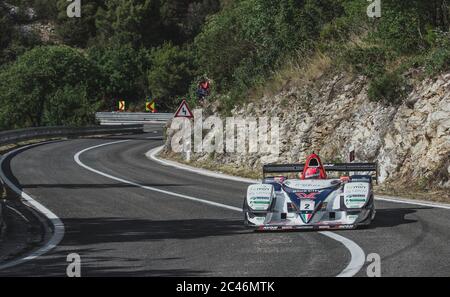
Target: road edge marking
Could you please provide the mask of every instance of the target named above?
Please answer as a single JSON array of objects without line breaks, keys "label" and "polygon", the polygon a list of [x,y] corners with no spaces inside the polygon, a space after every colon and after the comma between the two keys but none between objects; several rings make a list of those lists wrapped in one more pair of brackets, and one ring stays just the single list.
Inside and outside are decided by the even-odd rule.
[{"label": "road edge marking", "polygon": [[16,266],[37,258],[45,254],[56,247],[63,239],[65,232],[65,228],[63,223],[59,217],[39,202],[32,198],[32,196],[21,190],[9,179],[3,171],[3,164],[7,158],[11,155],[31,147],[41,145],[44,143],[39,143],[18,148],[7,153],[0,158],[0,177],[8,187],[26,201],[26,203],[47,218],[53,227],[53,233],[50,239],[41,247],[21,257],[21,258],[8,261],[0,265],[0,270],[2,270]]},{"label": "road edge marking", "polygon": [[421,200],[417,200],[417,201],[404,198],[397,197],[393,197],[381,195],[377,195],[375,199],[380,201],[384,201],[389,202],[401,204],[407,204],[420,206],[424,206],[443,209],[449,209],[450,211],[450,205],[448,205],[444,203],[430,202]]},{"label": "road edge marking", "polygon": [[360,271],[364,265],[366,260],[366,256],[362,248],[357,244],[353,241],[345,237],[340,235],[333,232],[326,231],[322,231],[321,234],[333,239],[341,243],[350,251],[351,257],[350,261],[346,268],[339,274],[335,277],[352,277]]},{"label": "road edge marking", "polygon": [[183,164],[177,162],[164,159],[159,159],[161,158],[156,157],[162,150],[165,146],[161,146],[154,148],[149,151],[145,154],[147,158],[156,162],[163,165],[172,167],[195,173],[202,175],[219,179],[223,179],[252,184],[255,183],[260,183],[260,180],[245,178],[212,171]]},{"label": "road edge marking", "polygon": [[[81,162],[80,157],[85,152],[98,148],[110,145],[127,142],[132,140],[125,140],[121,141],[118,141],[106,143],[86,148],[78,152],[74,156],[75,162],[82,167],[90,171],[113,180],[132,185],[140,188],[158,192],[202,203],[240,212],[242,212],[242,208],[239,208],[194,197],[146,186],[121,178],[113,176],[95,169]],[[340,235],[325,231],[326,232],[318,232],[318,233],[341,243],[349,250],[351,259],[348,265],[341,273],[336,276],[341,277],[350,277],[358,273],[365,263],[365,253],[356,243]],[[157,160],[155,154],[152,155],[155,161]],[[155,151],[161,150],[161,147],[157,147]],[[175,162],[170,166],[176,166]]]}]

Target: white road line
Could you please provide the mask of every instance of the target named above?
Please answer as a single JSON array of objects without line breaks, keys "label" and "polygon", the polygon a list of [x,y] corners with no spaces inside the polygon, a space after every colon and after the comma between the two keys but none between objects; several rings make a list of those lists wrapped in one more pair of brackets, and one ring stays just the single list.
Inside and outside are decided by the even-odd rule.
[{"label": "white road line", "polygon": [[194,167],[187,165],[178,163],[173,161],[160,159],[156,157],[165,146],[161,146],[151,150],[146,153],[146,157],[154,161],[163,165],[172,167],[195,173],[202,175],[220,179],[223,179],[252,184],[255,183],[259,183],[262,181],[258,180],[245,178],[234,176],[212,171]]},{"label": "white road line", "polygon": [[80,161],[80,155],[88,151],[105,146],[121,143],[127,142],[131,140],[122,140],[124,141],[119,141],[107,143],[90,147],[83,150],[75,154],[74,159],[77,164],[86,169],[90,171],[108,178],[114,180],[127,184],[128,184],[144,189],[161,193],[181,198],[210,205],[230,210],[237,211],[243,211],[239,208],[235,207],[215,202],[177,193],[172,192],[152,187],[142,185],[125,179],[113,176],[95,169],[86,165]]},{"label": "white road line", "polygon": [[377,196],[376,199],[377,200],[395,203],[404,204],[408,204],[420,206],[424,206],[436,208],[446,209],[450,209],[450,205],[442,203],[431,202],[418,200],[416,201],[412,201],[412,200],[394,197],[384,196]]},{"label": "white road line", "polygon": [[[158,158],[157,156],[162,150],[165,146],[161,146],[152,149],[145,154],[147,158],[166,166],[170,166],[178,169],[182,169],[202,175],[222,179],[226,179],[246,183],[260,183],[260,180],[256,180],[234,176],[208,170],[202,168],[198,168],[168,160]],[[376,195],[375,200],[383,201],[402,204],[407,204],[412,205],[434,207],[432,208],[450,209],[450,204],[441,203],[418,200],[413,200],[404,198],[387,196],[381,195]]]},{"label": "white road line", "polygon": [[[243,209],[227,205],[193,197],[146,186],[137,183],[113,176],[95,169],[86,165],[80,161],[80,155],[88,151],[98,148],[106,146],[131,141],[129,140],[125,140],[123,141],[117,141],[94,146],[87,148],[75,154],[74,159],[77,164],[90,171],[95,173],[117,181],[135,186],[141,188],[174,196],[194,201],[227,209],[242,212]],[[349,239],[331,232],[320,232],[319,233],[337,241],[341,243],[350,251],[351,259],[347,267],[337,276],[340,277],[350,277],[355,275],[365,265],[365,253],[358,245]],[[153,159],[161,163],[165,162],[156,158],[155,154],[151,154]],[[175,162],[168,166],[176,166]],[[180,167],[181,169],[185,169],[184,167]]]},{"label": "white road line", "polygon": [[350,262],[347,266],[341,273],[336,276],[338,277],[351,277],[357,274],[365,264],[365,254],[361,247],[354,242],[347,238],[332,232],[325,231],[320,233],[338,241],[344,245],[351,253],[351,258]]},{"label": "white road line", "polygon": [[64,225],[60,219],[51,211],[41,204],[35,200],[28,194],[18,188],[6,175],[3,171],[2,166],[4,162],[10,155],[30,147],[36,146],[43,143],[39,143],[19,148],[9,152],[0,158],[0,177],[6,184],[12,190],[24,199],[26,203],[35,209],[39,212],[46,216],[53,226],[53,233],[51,237],[45,245],[36,250],[31,252],[25,256],[15,260],[10,261],[0,265],[0,270],[13,267],[23,263],[34,259],[48,252],[57,246],[61,241],[63,239],[65,230]]}]

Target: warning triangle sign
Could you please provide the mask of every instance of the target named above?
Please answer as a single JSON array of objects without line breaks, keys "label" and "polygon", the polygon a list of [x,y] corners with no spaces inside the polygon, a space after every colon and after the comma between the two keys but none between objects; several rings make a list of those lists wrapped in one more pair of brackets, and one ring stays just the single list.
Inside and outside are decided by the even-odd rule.
[{"label": "warning triangle sign", "polygon": [[194,117],[193,114],[189,108],[188,104],[187,104],[186,100],[183,100],[181,104],[177,110],[174,116],[175,117],[189,118],[193,118]]}]

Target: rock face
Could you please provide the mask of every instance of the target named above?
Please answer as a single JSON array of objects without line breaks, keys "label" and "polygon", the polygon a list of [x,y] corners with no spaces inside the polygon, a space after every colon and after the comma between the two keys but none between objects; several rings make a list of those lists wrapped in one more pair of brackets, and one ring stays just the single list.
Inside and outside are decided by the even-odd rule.
[{"label": "rock face", "polygon": [[[278,160],[270,160],[278,162],[300,162],[313,151],[320,154],[325,161],[348,161],[349,152],[354,150],[357,161],[375,161],[379,162],[380,182],[398,182],[404,184],[434,186],[450,188],[450,72],[435,78],[413,82],[413,89],[403,104],[399,106],[388,106],[384,104],[370,101],[367,96],[368,82],[364,76],[354,77],[347,75],[338,75],[331,78],[321,79],[308,85],[290,87],[274,96],[268,96],[236,108],[232,112],[235,117],[279,117],[280,121],[281,146]],[[238,167],[247,167],[260,170],[261,164],[267,162],[267,156],[259,154],[216,154],[213,159],[219,164],[233,164]],[[199,158],[207,158],[205,154],[192,155],[193,160]]]}]

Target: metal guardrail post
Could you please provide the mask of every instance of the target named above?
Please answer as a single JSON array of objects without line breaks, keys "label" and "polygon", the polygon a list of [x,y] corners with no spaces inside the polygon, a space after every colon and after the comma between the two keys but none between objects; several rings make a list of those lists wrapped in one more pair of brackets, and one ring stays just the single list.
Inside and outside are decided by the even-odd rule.
[{"label": "metal guardrail post", "polygon": [[135,123],[145,124],[146,123],[165,123],[172,119],[173,114],[169,113],[152,113],[130,112],[97,112],[95,116],[102,126],[103,125],[120,124],[127,125]]}]

